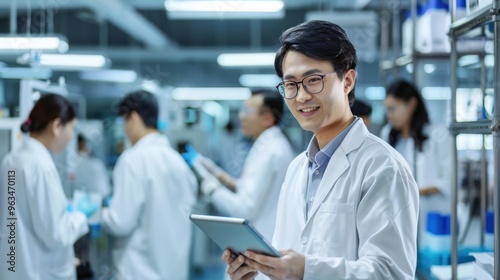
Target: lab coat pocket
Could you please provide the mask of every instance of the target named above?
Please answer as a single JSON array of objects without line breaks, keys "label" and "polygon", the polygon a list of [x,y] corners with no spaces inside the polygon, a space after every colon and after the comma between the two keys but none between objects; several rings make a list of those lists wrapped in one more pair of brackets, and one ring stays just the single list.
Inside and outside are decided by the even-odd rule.
[{"label": "lab coat pocket", "polygon": [[317,227],[315,239],[318,251],[330,256],[339,255],[347,255],[356,244],[356,234],[354,214],[354,204],[323,203],[318,211],[316,219]]},{"label": "lab coat pocket", "polygon": [[352,213],[354,209],[354,207],[352,203],[347,204],[329,203],[322,203],[320,207],[320,211],[326,213],[339,213],[337,214],[346,213]]}]

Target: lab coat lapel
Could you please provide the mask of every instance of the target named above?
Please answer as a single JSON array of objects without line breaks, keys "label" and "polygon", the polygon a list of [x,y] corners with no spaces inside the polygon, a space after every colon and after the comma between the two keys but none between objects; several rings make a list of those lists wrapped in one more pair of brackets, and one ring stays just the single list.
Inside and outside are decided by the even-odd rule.
[{"label": "lab coat lapel", "polygon": [[354,150],[358,149],[365,140],[369,133],[367,128],[361,120],[358,120],[356,124],[354,125],[345,138],[330,160],[321,181],[313,204],[309,214],[310,220],[333,189],[334,185],[343,173],[350,167],[350,163],[347,157],[348,154]]},{"label": "lab coat lapel", "polygon": [[327,167],[319,186],[318,190],[309,214],[310,220],[317,211],[322,203],[332,190],[335,183],[340,177],[349,167],[349,163],[346,155],[340,147],[334,154],[330,160]]},{"label": "lab coat lapel", "polygon": [[296,194],[297,198],[296,205],[300,207],[293,207],[297,212],[297,216],[300,217],[300,227],[303,228],[305,227],[306,219],[306,202],[305,204],[306,198],[306,189],[308,181],[308,166],[309,160],[305,155],[303,161],[298,171],[299,175],[296,182],[295,182],[297,190]]}]

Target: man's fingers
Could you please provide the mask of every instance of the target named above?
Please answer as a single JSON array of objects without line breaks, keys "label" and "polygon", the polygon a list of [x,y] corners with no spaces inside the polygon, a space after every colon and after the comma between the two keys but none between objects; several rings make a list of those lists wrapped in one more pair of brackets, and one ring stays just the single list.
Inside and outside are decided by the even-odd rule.
[{"label": "man's fingers", "polygon": [[235,259],[231,256],[231,252],[229,250],[225,250],[222,256],[222,260],[227,264],[229,264]]},{"label": "man's fingers", "polygon": [[[228,264],[228,268],[227,268],[226,272],[231,275],[232,274],[236,272],[245,262],[245,258],[242,256],[240,256],[235,259],[235,260]],[[242,277],[244,275],[243,273]]]},{"label": "man's fingers", "polygon": [[241,280],[253,280],[258,274],[258,272],[256,271],[254,272],[252,272],[244,276]]},{"label": "man's fingers", "polygon": [[254,268],[247,266],[240,266],[234,273],[230,274],[228,275],[230,275],[232,279],[239,279],[243,280],[248,279],[253,279],[258,273]]},{"label": "man's fingers", "polygon": [[250,267],[263,273],[267,275],[271,275],[273,268],[266,265],[260,263],[256,261],[249,258],[248,257],[245,261],[246,264]]},{"label": "man's fingers", "polygon": [[279,264],[280,258],[275,257],[271,257],[264,255],[259,254],[249,251],[247,251],[244,253],[245,257],[249,258],[261,264],[265,264],[269,266],[275,266]]}]

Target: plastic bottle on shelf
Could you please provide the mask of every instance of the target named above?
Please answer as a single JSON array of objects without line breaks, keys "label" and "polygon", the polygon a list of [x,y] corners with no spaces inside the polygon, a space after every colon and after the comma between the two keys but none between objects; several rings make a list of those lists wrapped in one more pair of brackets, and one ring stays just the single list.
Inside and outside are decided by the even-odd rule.
[{"label": "plastic bottle on shelf", "polygon": [[484,241],[484,247],[485,249],[493,251],[494,249],[494,212],[492,211],[487,211],[486,216],[485,226]]},{"label": "plastic bottle on shelf", "polygon": [[429,250],[435,253],[449,252],[451,249],[451,239],[450,235],[451,229],[451,222],[450,215],[445,214],[443,215],[437,212],[428,212],[427,217],[426,232],[424,238],[424,246]]},{"label": "plastic bottle on shelf", "polygon": [[466,4],[466,0],[457,0],[456,3],[456,16],[455,20],[458,20],[467,16]]},{"label": "plastic bottle on shelf", "polygon": [[[405,20],[402,25],[402,50],[403,54],[411,54],[412,50],[413,32],[412,27],[412,23],[411,10],[406,10]],[[422,16],[423,12],[423,8],[418,2],[417,5],[417,23],[420,16]],[[417,29],[418,31],[418,26]]]},{"label": "plastic bottle on shelf", "polygon": [[471,15],[477,11],[489,5],[492,5],[492,1],[490,0],[466,0],[466,3],[467,15]]},{"label": "plastic bottle on shelf", "polygon": [[[482,27],[478,27],[466,33],[463,37],[458,39],[457,46],[457,52],[479,52],[484,51],[485,47],[485,43],[484,36],[482,36]],[[456,19],[454,20],[459,20],[467,16],[466,0],[458,0],[456,10]]]},{"label": "plastic bottle on shelf", "polygon": [[418,24],[416,40],[417,40],[416,47],[417,51],[424,53],[450,53],[451,47],[448,37],[448,33],[451,21],[448,6],[448,0],[428,0],[427,4],[424,8],[422,16],[418,18]]}]

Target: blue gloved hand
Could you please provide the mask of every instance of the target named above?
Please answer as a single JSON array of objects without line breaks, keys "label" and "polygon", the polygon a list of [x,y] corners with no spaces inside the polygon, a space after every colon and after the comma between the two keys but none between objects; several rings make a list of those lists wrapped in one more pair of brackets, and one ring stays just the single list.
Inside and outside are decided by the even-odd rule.
[{"label": "blue gloved hand", "polygon": [[196,159],[200,156],[192,146],[191,144],[186,144],[186,151],[185,153],[181,153],[182,156],[189,166],[190,167],[192,167]]},{"label": "blue gloved hand", "polygon": [[75,211],[79,211],[85,214],[87,218],[89,217],[97,211],[98,207],[97,203],[93,202],[90,200],[88,195],[86,195],[77,203]]}]

